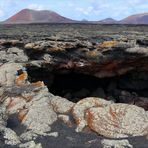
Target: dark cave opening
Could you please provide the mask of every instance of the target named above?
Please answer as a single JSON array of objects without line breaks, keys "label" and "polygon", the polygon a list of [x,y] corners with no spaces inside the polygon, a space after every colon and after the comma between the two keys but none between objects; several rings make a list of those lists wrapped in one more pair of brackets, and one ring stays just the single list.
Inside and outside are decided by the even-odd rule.
[{"label": "dark cave opening", "polygon": [[73,72],[69,72],[65,74],[58,73],[54,73],[54,81],[50,88],[49,87],[49,91],[53,93],[54,94],[67,98],[72,101],[75,102],[76,102],[83,98],[88,97],[98,97],[106,98],[105,94],[106,86],[108,86],[109,80],[110,79],[99,79],[95,77],[89,75],[81,74]]},{"label": "dark cave opening", "polygon": [[100,79],[96,77],[89,75],[78,73],[71,71],[54,71],[44,68],[28,67],[27,70],[29,77],[29,81],[32,82],[40,81],[44,81],[45,85],[48,87],[49,91],[55,95],[57,95],[69,99],[70,101],[77,102],[82,99],[86,97],[97,97],[106,98],[107,88],[110,82],[110,78],[106,78]]},{"label": "dark cave opening", "polygon": [[48,88],[50,92],[54,94],[59,96],[64,97],[71,101],[76,102],[86,97],[98,97],[103,98],[108,100],[112,100],[118,103],[135,103],[135,100],[143,99],[147,101],[148,101],[148,77],[147,73],[143,72],[138,73],[134,72],[131,72],[126,74],[122,76],[118,76],[106,78],[98,78],[93,76],[80,73],[77,73],[73,71],[61,70],[56,70],[45,68],[32,67],[28,67],[27,70],[29,76],[29,80],[30,82],[43,81]]}]

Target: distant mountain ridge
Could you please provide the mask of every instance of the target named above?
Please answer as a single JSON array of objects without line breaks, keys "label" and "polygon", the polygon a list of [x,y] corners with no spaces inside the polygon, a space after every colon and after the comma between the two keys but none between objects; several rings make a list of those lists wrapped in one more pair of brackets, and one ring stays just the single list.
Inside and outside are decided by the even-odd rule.
[{"label": "distant mountain ridge", "polygon": [[79,21],[73,20],[60,15],[57,13],[53,11],[47,10],[39,10],[41,11],[28,9],[24,9],[14,15],[3,22],[5,24],[11,24],[28,23],[90,23],[107,24],[148,24],[148,13],[145,13],[132,15],[119,21],[115,20],[112,18],[108,18],[98,21],[89,21],[85,20]]}]

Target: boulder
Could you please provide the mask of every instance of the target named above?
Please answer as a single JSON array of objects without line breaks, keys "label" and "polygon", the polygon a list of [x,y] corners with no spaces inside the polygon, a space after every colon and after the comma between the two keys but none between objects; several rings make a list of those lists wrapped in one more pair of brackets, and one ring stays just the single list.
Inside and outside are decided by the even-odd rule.
[{"label": "boulder", "polygon": [[147,129],[148,127],[148,118],[147,114],[145,110],[139,107],[133,105],[123,104],[112,104],[105,107],[96,107],[88,109],[86,115],[88,126],[94,131],[103,136],[111,138],[121,138],[131,136],[142,136],[148,133]]},{"label": "boulder", "polygon": [[63,114],[69,113],[72,109],[72,107],[73,107],[75,103],[74,103],[70,101],[65,98],[59,97],[60,96],[55,96],[51,98],[50,99],[50,103],[52,106],[55,112]]},{"label": "boulder", "polygon": [[2,85],[11,86],[15,84],[16,77],[17,75],[17,71],[21,69],[23,70],[23,66],[21,64],[15,63],[5,63],[7,64],[2,64],[0,67],[0,85]]},{"label": "boulder", "polygon": [[103,99],[99,98],[91,97],[87,98],[85,98],[81,100],[74,105],[72,113],[75,120],[77,124],[76,132],[81,132],[85,127],[86,126],[88,125],[86,120],[85,119],[85,114],[88,109],[92,107],[104,107],[109,105],[113,103],[112,101],[107,101]]}]

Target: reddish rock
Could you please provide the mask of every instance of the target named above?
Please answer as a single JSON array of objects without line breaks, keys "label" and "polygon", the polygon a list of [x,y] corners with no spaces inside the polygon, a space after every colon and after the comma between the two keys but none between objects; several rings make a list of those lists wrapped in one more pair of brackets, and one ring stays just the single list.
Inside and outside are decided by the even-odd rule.
[{"label": "reddish rock", "polygon": [[73,108],[73,111],[72,111],[74,118],[76,121],[77,125],[76,132],[80,132],[82,131],[84,127],[88,125],[86,120],[85,119],[85,114],[88,109],[92,107],[104,107],[109,105],[114,102],[104,100],[104,99],[93,97],[89,97],[91,98],[86,98],[81,100],[77,103],[76,104]]},{"label": "reddish rock", "polygon": [[112,104],[102,108],[101,107],[91,108],[88,110],[86,114],[88,126],[94,131],[103,136],[111,138],[121,138],[131,136],[142,136],[148,133],[147,129],[148,125],[148,117],[146,111],[143,111],[145,110],[141,108],[133,105],[121,104]]}]

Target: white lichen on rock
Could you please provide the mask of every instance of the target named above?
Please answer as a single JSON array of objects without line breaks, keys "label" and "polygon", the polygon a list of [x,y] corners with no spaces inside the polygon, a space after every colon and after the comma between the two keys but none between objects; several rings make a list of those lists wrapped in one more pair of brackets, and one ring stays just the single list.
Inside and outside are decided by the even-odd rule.
[{"label": "white lichen on rock", "polygon": [[11,86],[15,84],[16,77],[17,73],[17,70],[23,69],[23,66],[21,64],[13,63],[7,63],[2,65],[1,64],[0,71],[0,85]]},{"label": "white lichen on rock", "polygon": [[111,105],[101,108],[102,107],[90,108],[89,111],[88,109],[86,114],[87,122],[90,128],[99,134],[105,136],[105,137],[116,138],[121,138],[131,136],[141,136],[145,135],[147,131],[144,131],[147,129],[148,125],[148,118],[144,109],[133,105],[123,104],[111,104]]},{"label": "white lichen on rock", "polygon": [[57,138],[59,135],[59,133],[57,132],[53,132],[46,135],[49,136]]},{"label": "white lichen on rock", "polygon": [[26,103],[25,108],[27,109],[27,113],[26,114],[22,119],[22,124],[26,126],[27,126],[28,129],[32,130],[37,133],[43,134],[45,131],[45,133],[50,131],[51,130],[50,125],[54,123],[57,119],[57,115],[53,109],[52,106],[49,105],[49,100],[50,93],[48,93],[48,91],[46,87],[43,87],[37,92],[33,94],[30,101]]},{"label": "white lichen on rock", "polygon": [[128,140],[123,140],[125,139],[121,140],[117,140],[103,139],[101,142],[101,143],[103,147],[104,148],[133,148],[133,147],[129,142]]},{"label": "white lichen on rock", "polygon": [[51,98],[50,97],[50,102],[53,107],[54,111],[58,113],[61,113],[62,114],[70,112],[75,103],[74,103],[70,101],[65,98],[59,97],[60,96],[55,96]]},{"label": "white lichen on rock", "polygon": [[85,126],[87,126],[87,121],[85,119],[85,111],[90,108],[93,107],[104,107],[109,105],[113,103],[112,101],[107,101],[103,99],[100,98],[90,97],[89,98],[85,98],[76,103],[77,104],[73,107],[73,111],[72,111],[74,118],[76,121],[77,125],[76,132],[78,132],[82,131]]},{"label": "white lichen on rock", "polygon": [[30,141],[19,145],[19,148],[42,148],[42,145],[39,143],[36,144],[34,141]]},{"label": "white lichen on rock", "polygon": [[14,131],[8,128],[5,128],[4,130],[4,134],[5,144],[10,145],[16,145],[20,143],[19,137],[17,135]]}]

